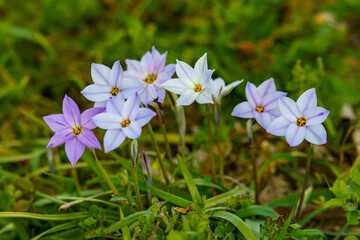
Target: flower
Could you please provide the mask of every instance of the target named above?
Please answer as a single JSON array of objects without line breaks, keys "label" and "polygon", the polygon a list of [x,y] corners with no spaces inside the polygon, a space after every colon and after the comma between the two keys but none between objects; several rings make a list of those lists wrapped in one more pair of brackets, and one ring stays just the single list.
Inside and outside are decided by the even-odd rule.
[{"label": "flower", "polygon": [[150,121],[150,120],[157,114],[148,108],[140,108],[138,95],[136,93],[131,96],[125,101],[120,97],[111,98],[106,104],[106,112],[95,116],[93,120],[97,126],[103,129],[107,129],[104,138],[104,147],[106,153],[116,148],[121,145],[126,138],[133,139],[139,138],[141,134],[142,127]]},{"label": "flower", "polygon": [[161,55],[153,45],[151,54],[149,51],[142,57],[140,62],[135,60],[126,59],[127,69],[124,74],[126,81],[137,82],[143,87],[137,92],[142,103],[147,106],[151,102],[156,99],[158,99],[158,102],[163,103],[165,96],[165,89],[160,86],[163,83],[172,78],[175,71],[175,64],[169,64],[165,67],[167,52]]},{"label": "flower", "polygon": [[217,78],[214,80],[210,81],[210,86],[213,98],[215,102],[219,104],[221,101],[222,97],[226,96],[228,94],[232,91],[232,89],[239,85],[239,84],[243,82],[243,80],[240,80],[233,82],[226,86],[224,80],[221,78]]},{"label": "flower", "polygon": [[257,87],[252,83],[248,82],[246,86],[246,97],[248,101],[238,104],[234,109],[231,115],[234,116],[244,118],[255,118],[258,123],[264,128],[266,129],[272,121],[276,118],[281,115],[278,106],[278,99],[288,94],[280,91],[276,91],[276,87],[273,78],[270,78]]},{"label": "flower", "polygon": [[111,97],[120,96],[125,99],[132,95],[143,88],[142,84],[137,81],[128,81],[124,79],[123,69],[122,68],[119,61],[116,61],[111,69],[106,66],[101,64],[97,64],[93,63],[91,67],[91,75],[94,83],[84,88],[81,93],[89,100],[95,102],[95,107],[105,107],[107,102]]},{"label": "flower", "polygon": [[317,99],[315,89],[313,88],[306,91],[300,96],[296,102],[286,96],[279,99],[279,108],[282,114],[282,115],[274,120],[267,129],[267,132],[277,136],[286,136],[286,139],[290,146],[297,146],[305,139],[309,142],[318,145],[325,144],[327,135],[325,128],[321,123],[324,122],[329,114],[329,111],[321,107],[317,107]]},{"label": "flower", "polygon": [[177,60],[176,67],[176,72],[179,78],[169,80],[160,86],[164,87],[167,90],[176,94],[182,95],[177,99],[177,105],[189,105],[196,100],[199,104],[208,103],[214,103],[212,99],[211,93],[211,89],[209,85],[211,80],[211,76],[214,70],[208,70],[207,59],[206,52],[196,63],[194,69],[186,63],[181,61]]},{"label": "flower", "polygon": [[96,127],[95,123],[91,119],[98,114],[103,112],[105,108],[92,108],[85,111],[81,114],[77,105],[71,98],[65,95],[63,102],[63,114],[55,114],[43,117],[44,120],[47,124],[55,133],[48,143],[47,148],[54,147],[65,143],[65,152],[73,167],[84,152],[86,146],[94,148],[101,149],[100,144],[98,140],[91,130]]}]

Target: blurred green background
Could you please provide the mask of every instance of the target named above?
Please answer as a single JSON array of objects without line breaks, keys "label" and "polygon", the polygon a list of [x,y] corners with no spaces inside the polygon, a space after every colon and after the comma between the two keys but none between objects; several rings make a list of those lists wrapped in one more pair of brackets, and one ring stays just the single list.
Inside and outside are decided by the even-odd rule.
[{"label": "blurred green background", "polygon": [[[208,0],[155,1],[143,0],[138,1],[92,0],[40,0],[28,1],[14,0],[10,1],[0,0],[0,142],[0,155],[7,156],[22,152],[36,145],[43,150],[51,132],[42,120],[42,116],[61,112],[62,99],[66,93],[77,102],[82,110],[93,105],[79,93],[86,85],[92,83],[90,72],[91,62],[101,63],[111,66],[115,60],[120,60],[125,69],[125,58],[138,59],[154,44],[160,52],[168,51],[167,63],[174,63],[176,58],[185,61],[192,65],[204,52],[208,53],[209,67],[215,69],[214,77],[223,77],[227,83],[240,79],[258,84],[273,76],[279,90],[290,92],[288,96],[295,99],[306,89],[316,86],[320,104],[331,111],[330,118],[326,125],[334,145],[338,145],[341,139],[335,136],[339,126],[339,112],[345,102],[350,103],[359,116],[360,90],[360,27],[360,1],[356,0],[250,0]],[[238,102],[244,101],[244,82],[226,99],[223,109],[225,121],[236,121],[228,116]]]}]

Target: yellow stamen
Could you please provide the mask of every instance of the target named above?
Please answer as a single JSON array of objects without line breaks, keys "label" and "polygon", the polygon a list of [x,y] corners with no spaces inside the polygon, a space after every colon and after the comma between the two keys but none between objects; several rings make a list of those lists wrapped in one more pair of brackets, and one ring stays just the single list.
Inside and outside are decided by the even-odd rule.
[{"label": "yellow stamen", "polygon": [[73,132],[75,135],[79,135],[81,133],[82,129],[80,126],[76,126],[73,128]]},{"label": "yellow stamen", "polygon": [[296,124],[298,125],[296,126],[303,127],[306,125],[306,119],[302,117],[298,118]]},{"label": "yellow stamen", "polygon": [[128,127],[130,123],[130,121],[128,120],[126,120],[122,122],[121,125],[123,128]]},{"label": "yellow stamen", "polygon": [[262,106],[256,106],[255,110],[260,113],[264,112],[264,107]]},{"label": "yellow stamen", "polygon": [[112,88],[111,93],[112,96],[117,96],[119,92],[119,89],[117,87],[113,87],[115,88]]},{"label": "yellow stamen", "polygon": [[202,86],[198,84],[196,84],[194,90],[196,92],[200,92],[202,90]]},{"label": "yellow stamen", "polygon": [[157,75],[155,74],[151,74],[147,76],[144,80],[146,83],[150,84],[154,82],[157,78]]}]

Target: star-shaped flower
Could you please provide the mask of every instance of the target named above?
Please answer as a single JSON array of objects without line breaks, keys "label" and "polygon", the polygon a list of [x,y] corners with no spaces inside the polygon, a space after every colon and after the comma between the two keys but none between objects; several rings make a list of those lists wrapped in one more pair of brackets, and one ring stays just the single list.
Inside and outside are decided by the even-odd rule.
[{"label": "star-shaped flower", "polygon": [[95,123],[91,119],[98,114],[103,112],[105,108],[92,108],[85,111],[81,114],[77,105],[71,98],[65,95],[63,102],[63,114],[56,114],[43,117],[44,120],[47,124],[55,133],[48,143],[47,148],[54,147],[65,143],[65,152],[73,167],[84,152],[86,146],[99,149],[101,148],[98,140],[91,130],[96,127]]},{"label": "star-shaped flower", "polygon": [[111,98],[106,105],[106,112],[98,115],[93,118],[93,120],[97,126],[103,129],[107,129],[104,138],[104,147],[106,153],[116,148],[121,145],[126,138],[135,139],[140,137],[142,131],[142,127],[150,121],[150,120],[157,114],[148,108],[140,108],[139,104],[139,99],[136,93],[132,96],[131,96],[125,101],[120,97]]},{"label": "star-shaped flower", "polygon": [[306,91],[300,96],[296,102],[286,96],[279,99],[279,107],[282,115],[274,120],[267,129],[267,132],[277,136],[286,136],[286,139],[290,146],[297,146],[305,139],[309,142],[318,145],[325,144],[327,135],[325,128],[322,124],[326,119],[329,114],[329,111],[321,107],[317,107],[317,99],[315,90],[314,88]]},{"label": "star-shaped flower", "polygon": [[108,100],[112,97],[120,96],[125,99],[132,95],[143,88],[142,84],[137,81],[128,81],[124,79],[123,69],[122,68],[119,61],[116,61],[111,69],[106,66],[101,64],[97,64],[93,63],[91,67],[91,75],[94,83],[84,88],[81,93],[89,100],[95,102],[95,107],[105,107]]},{"label": "star-shaped flower", "polygon": [[196,63],[194,69],[186,63],[181,61],[177,60],[176,67],[176,72],[179,78],[169,80],[160,86],[164,87],[167,90],[176,94],[180,94],[180,96],[177,100],[177,105],[189,105],[196,100],[199,104],[208,103],[214,103],[212,99],[211,93],[211,89],[209,85],[211,78],[212,74],[214,70],[208,70],[207,59],[206,52]]},{"label": "star-shaped flower", "polygon": [[163,83],[172,78],[175,71],[175,64],[169,64],[165,67],[167,52],[161,55],[153,45],[152,49],[152,53],[148,52],[141,58],[141,61],[126,59],[127,69],[124,74],[126,81],[134,82],[138,82],[142,85],[142,89],[138,91],[138,94],[142,103],[147,106],[151,102],[156,99],[158,99],[158,102],[163,103],[165,96],[165,89],[160,86]]},{"label": "star-shaped flower", "polygon": [[244,118],[255,118],[258,123],[266,130],[270,123],[281,114],[278,108],[278,99],[281,97],[286,96],[286,93],[280,91],[276,91],[276,87],[273,78],[264,81],[258,88],[252,83],[248,82],[245,89],[246,97],[248,101],[238,104],[234,109],[231,115],[234,116]]},{"label": "star-shaped flower", "polygon": [[210,81],[210,86],[213,98],[216,103],[220,103],[222,98],[223,97],[230,93],[232,90],[234,88],[244,81],[243,80],[239,80],[231,83],[229,85],[225,85],[225,81],[221,78],[217,78],[214,80]]}]

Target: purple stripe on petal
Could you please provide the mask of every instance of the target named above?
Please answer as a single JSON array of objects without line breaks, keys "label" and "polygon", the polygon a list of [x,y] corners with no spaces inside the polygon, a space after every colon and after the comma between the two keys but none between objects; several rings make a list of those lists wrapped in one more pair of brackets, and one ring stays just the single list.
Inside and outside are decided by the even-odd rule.
[{"label": "purple stripe on petal", "polygon": [[255,85],[249,82],[248,81],[245,90],[246,97],[249,103],[252,107],[253,109],[260,104],[261,104],[261,97]]},{"label": "purple stripe on petal", "polygon": [[211,89],[208,87],[206,88],[200,93],[196,99],[196,101],[200,104],[204,104],[208,103],[212,104],[214,103],[212,98]]},{"label": "purple stripe on petal", "polygon": [[111,69],[106,66],[101,64],[96,64],[94,62],[91,66],[91,75],[93,80],[95,84],[101,84],[106,85],[108,84],[108,80],[107,79]]},{"label": "purple stripe on petal", "polygon": [[313,88],[306,91],[298,98],[297,103],[298,106],[300,111],[303,112],[307,109],[310,108],[316,107],[317,105],[317,100],[316,93],[314,88]]},{"label": "purple stripe on petal", "polygon": [[195,92],[194,90],[190,89],[189,89],[180,95],[181,96],[177,99],[176,104],[177,102],[177,106],[182,105],[186,106],[191,104],[195,101],[199,94],[199,92]]},{"label": "purple stripe on petal", "polygon": [[96,137],[93,132],[85,128],[82,128],[82,130],[80,134],[76,136],[77,139],[85,145],[89,147],[100,149],[101,149],[100,143]]},{"label": "purple stripe on petal", "polygon": [[46,148],[55,147],[64,143],[75,137],[75,136],[72,131],[73,131],[72,128],[66,128],[64,129],[59,131],[54,134],[50,140]]},{"label": "purple stripe on petal", "polygon": [[109,75],[109,84],[113,87],[119,87],[123,79],[123,70],[121,66],[120,61],[116,61],[113,65]]},{"label": "purple stripe on petal", "polygon": [[233,116],[244,118],[254,118],[254,110],[251,105],[247,102],[243,102],[237,105],[236,106],[231,114]]},{"label": "purple stripe on petal", "polygon": [[65,96],[63,102],[63,108],[64,118],[67,123],[72,127],[79,126],[80,124],[80,113],[79,109],[77,105],[71,98],[66,95]]},{"label": "purple stripe on petal", "polygon": [[325,121],[329,114],[329,111],[321,107],[315,107],[311,108],[308,108],[308,109],[304,111],[304,116],[306,119],[306,126],[318,125]]},{"label": "purple stripe on petal", "polygon": [[296,118],[302,117],[302,115],[296,103],[291,99],[287,97],[281,97],[279,100],[279,108],[283,115],[287,118],[292,122],[294,122],[298,119]]},{"label": "purple stripe on petal", "polygon": [[273,135],[278,136],[285,136],[286,134],[286,132],[291,122],[286,118],[282,116],[277,118],[271,122],[267,129],[267,132]]},{"label": "purple stripe on petal", "polygon": [[121,116],[123,114],[121,114],[123,107],[125,103],[125,102],[121,96],[117,96],[112,98],[107,101],[106,106],[106,112],[114,114]]},{"label": "purple stripe on petal", "polygon": [[286,132],[286,139],[290,146],[293,147],[298,145],[301,144],[305,137],[305,135],[306,127],[299,127],[294,123],[290,123],[290,124]]},{"label": "purple stripe on petal", "polygon": [[205,53],[196,63],[194,68],[196,72],[198,72],[199,75],[205,71],[208,70],[207,55],[207,53]]},{"label": "purple stripe on petal", "polygon": [[104,137],[104,148],[106,153],[107,153],[112,150],[113,150],[118,147],[123,143],[126,138],[121,128],[120,130],[115,129],[113,130],[107,130]]},{"label": "purple stripe on petal", "polygon": [[73,167],[74,167],[78,160],[79,160],[85,149],[85,145],[76,138],[75,137],[70,140],[71,141],[66,142],[65,147],[65,151],[67,156]]},{"label": "purple stripe on petal", "polygon": [[270,124],[272,120],[272,118],[270,114],[266,112],[264,112],[260,113],[255,111],[254,114],[256,120],[259,124],[260,125],[265,129],[267,129],[267,128]]},{"label": "purple stripe on petal", "polygon": [[132,111],[137,111],[139,107],[139,98],[137,94],[133,94],[135,95],[130,96],[125,102],[123,107],[121,111],[122,114],[121,115],[124,119],[128,119],[130,116]]},{"label": "purple stripe on petal", "polygon": [[62,129],[70,127],[65,120],[63,114],[54,114],[52,115],[44,116],[43,118],[46,123],[52,131],[56,132],[62,130]]},{"label": "purple stripe on petal", "polygon": [[257,89],[258,89],[260,95],[263,96],[269,93],[276,91],[276,87],[274,81],[274,80],[275,79],[271,78],[267,80],[263,82],[263,83],[259,85]]},{"label": "purple stripe on petal", "polygon": [[135,121],[142,127],[148,123],[156,114],[155,112],[148,108],[140,108],[137,112],[137,116],[136,116],[134,121]]},{"label": "purple stripe on petal", "polygon": [[176,67],[176,72],[178,76],[180,79],[184,78],[189,81],[190,81],[194,84],[196,84],[196,82],[195,82],[199,77],[196,71],[190,66],[187,63],[177,60]]},{"label": "purple stripe on petal", "polygon": [[105,108],[91,108],[86,110],[81,114],[80,119],[81,117],[81,127],[85,128],[92,129],[96,128],[96,125],[92,120],[93,117],[101,113],[105,112]]},{"label": "purple stripe on petal", "polygon": [[126,127],[122,129],[125,136],[131,139],[135,139],[140,137],[141,135],[142,128],[141,127],[136,121],[134,121],[130,123],[129,126]]},{"label": "purple stripe on petal", "polygon": [[317,145],[321,145],[326,143],[327,142],[326,137],[327,139],[327,134],[325,129],[323,125],[321,124],[317,124],[319,125],[310,126],[306,126],[306,128],[305,139],[309,142]]}]

